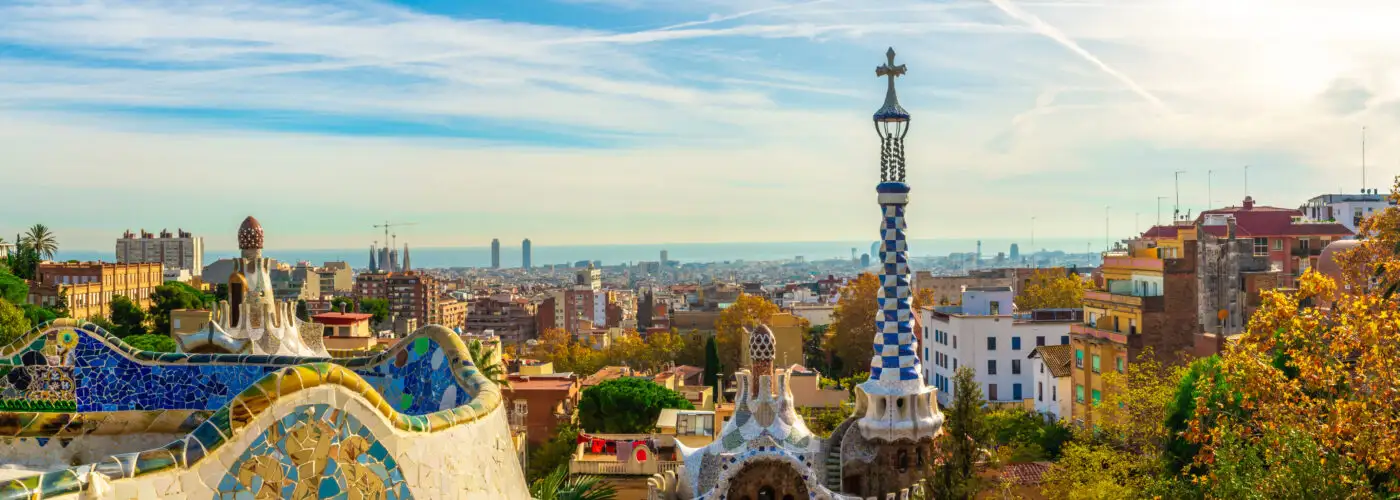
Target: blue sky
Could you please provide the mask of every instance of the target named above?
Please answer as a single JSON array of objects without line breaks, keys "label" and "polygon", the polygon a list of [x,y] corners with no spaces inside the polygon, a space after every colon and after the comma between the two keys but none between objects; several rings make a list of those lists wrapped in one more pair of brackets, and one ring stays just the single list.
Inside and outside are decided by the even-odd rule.
[{"label": "blue sky", "polygon": [[1400,10],[1381,1],[981,0],[747,0],[375,1],[0,0],[0,168],[8,188],[0,235],[43,221],[67,248],[104,249],[125,229],[183,228],[204,235],[210,248],[231,248],[238,221],[255,214],[269,230],[269,244],[285,248],[364,247],[378,234],[370,225],[385,219],[419,222],[399,237],[420,246],[476,246],[528,237],[538,244],[862,240],[876,235],[877,143],[868,121],[885,88],[872,71],[892,45],[910,71],[899,83],[901,101],[915,116],[909,139],[912,238],[1028,237],[1034,215],[1037,235],[1102,238],[1106,208],[1111,231],[1123,237],[1157,219],[1158,196],[1174,197],[1172,171],[1181,170],[1184,209],[1234,203],[1244,196],[1244,165],[1250,165],[1249,192],[1265,204],[1294,207],[1317,193],[1360,189],[1360,128],[1368,128],[1369,185],[1383,188],[1400,165],[1398,64],[1400,35],[1388,23]]}]

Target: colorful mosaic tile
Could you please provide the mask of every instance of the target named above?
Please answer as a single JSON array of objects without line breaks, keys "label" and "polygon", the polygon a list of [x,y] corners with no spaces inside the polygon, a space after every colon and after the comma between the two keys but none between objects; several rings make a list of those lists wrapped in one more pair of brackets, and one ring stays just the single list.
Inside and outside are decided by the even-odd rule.
[{"label": "colorful mosaic tile", "polygon": [[249,446],[216,487],[216,499],[244,499],[313,498],[350,500],[389,499],[407,500],[412,497],[395,460],[369,430],[348,413],[325,405],[309,405],[299,407],[275,423]]}]

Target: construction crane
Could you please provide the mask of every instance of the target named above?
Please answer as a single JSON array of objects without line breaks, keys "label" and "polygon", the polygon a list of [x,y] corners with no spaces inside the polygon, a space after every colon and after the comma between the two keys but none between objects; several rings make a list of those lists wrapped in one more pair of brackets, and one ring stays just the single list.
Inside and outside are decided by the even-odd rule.
[{"label": "construction crane", "polygon": [[[418,224],[413,222],[391,223],[385,220],[384,224],[378,224],[371,226],[375,228],[383,228],[385,236],[384,240],[386,244],[390,244],[390,228],[394,227],[415,225]],[[396,233],[394,240],[393,245],[396,245]]]}]

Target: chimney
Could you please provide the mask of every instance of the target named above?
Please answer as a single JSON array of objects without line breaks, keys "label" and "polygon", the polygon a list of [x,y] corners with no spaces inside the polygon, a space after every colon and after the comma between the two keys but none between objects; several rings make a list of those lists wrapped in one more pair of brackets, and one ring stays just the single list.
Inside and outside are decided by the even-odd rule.
[{"label": "chimney", "polygon": [[1243,202],[1243,209],[1253,209],[1255,202],[1251,196],[1246,196]]},{"label": "chimney", "polygon": [[347,303],[341,301],[340,306],[340,313],[344,314],[346,313]]}]

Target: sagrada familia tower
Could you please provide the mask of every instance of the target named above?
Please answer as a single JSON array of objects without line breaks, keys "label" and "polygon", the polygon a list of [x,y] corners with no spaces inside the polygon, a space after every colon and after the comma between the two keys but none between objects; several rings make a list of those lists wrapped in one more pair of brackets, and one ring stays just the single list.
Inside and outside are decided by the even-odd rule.
[{"label": "sagrada familia tower", "polygon": [[876,190],[881,216],[881,240],[878,253],[882,267],[869,380],[857,387],[856,411],[825,440],[813,435],[795,410],[787,373],[772,370],[773,335],[767,326],[759,326],[750,336],[751,367],[736,373],[737,389],[734,414],[711,445],[689,450],[677,444],[685,465],[676,471],[658,474],[650,480],[651,499],[666,500],[771,498],[776,499],[905,499],[933,467],[933,441],[942,429],[943,417],[936,404],[936,389],[924,383],[917,354],[910,273],[907,258],[905,210],[911,189],[905,181],[904,140],[912,117],[898,102],[894,78],[906,74],[906,66],[894,64],[895,52],[889,49],[886,63],[875,70],[889,82],[884,103],[872,117],[881,142],[881,178]]}]

